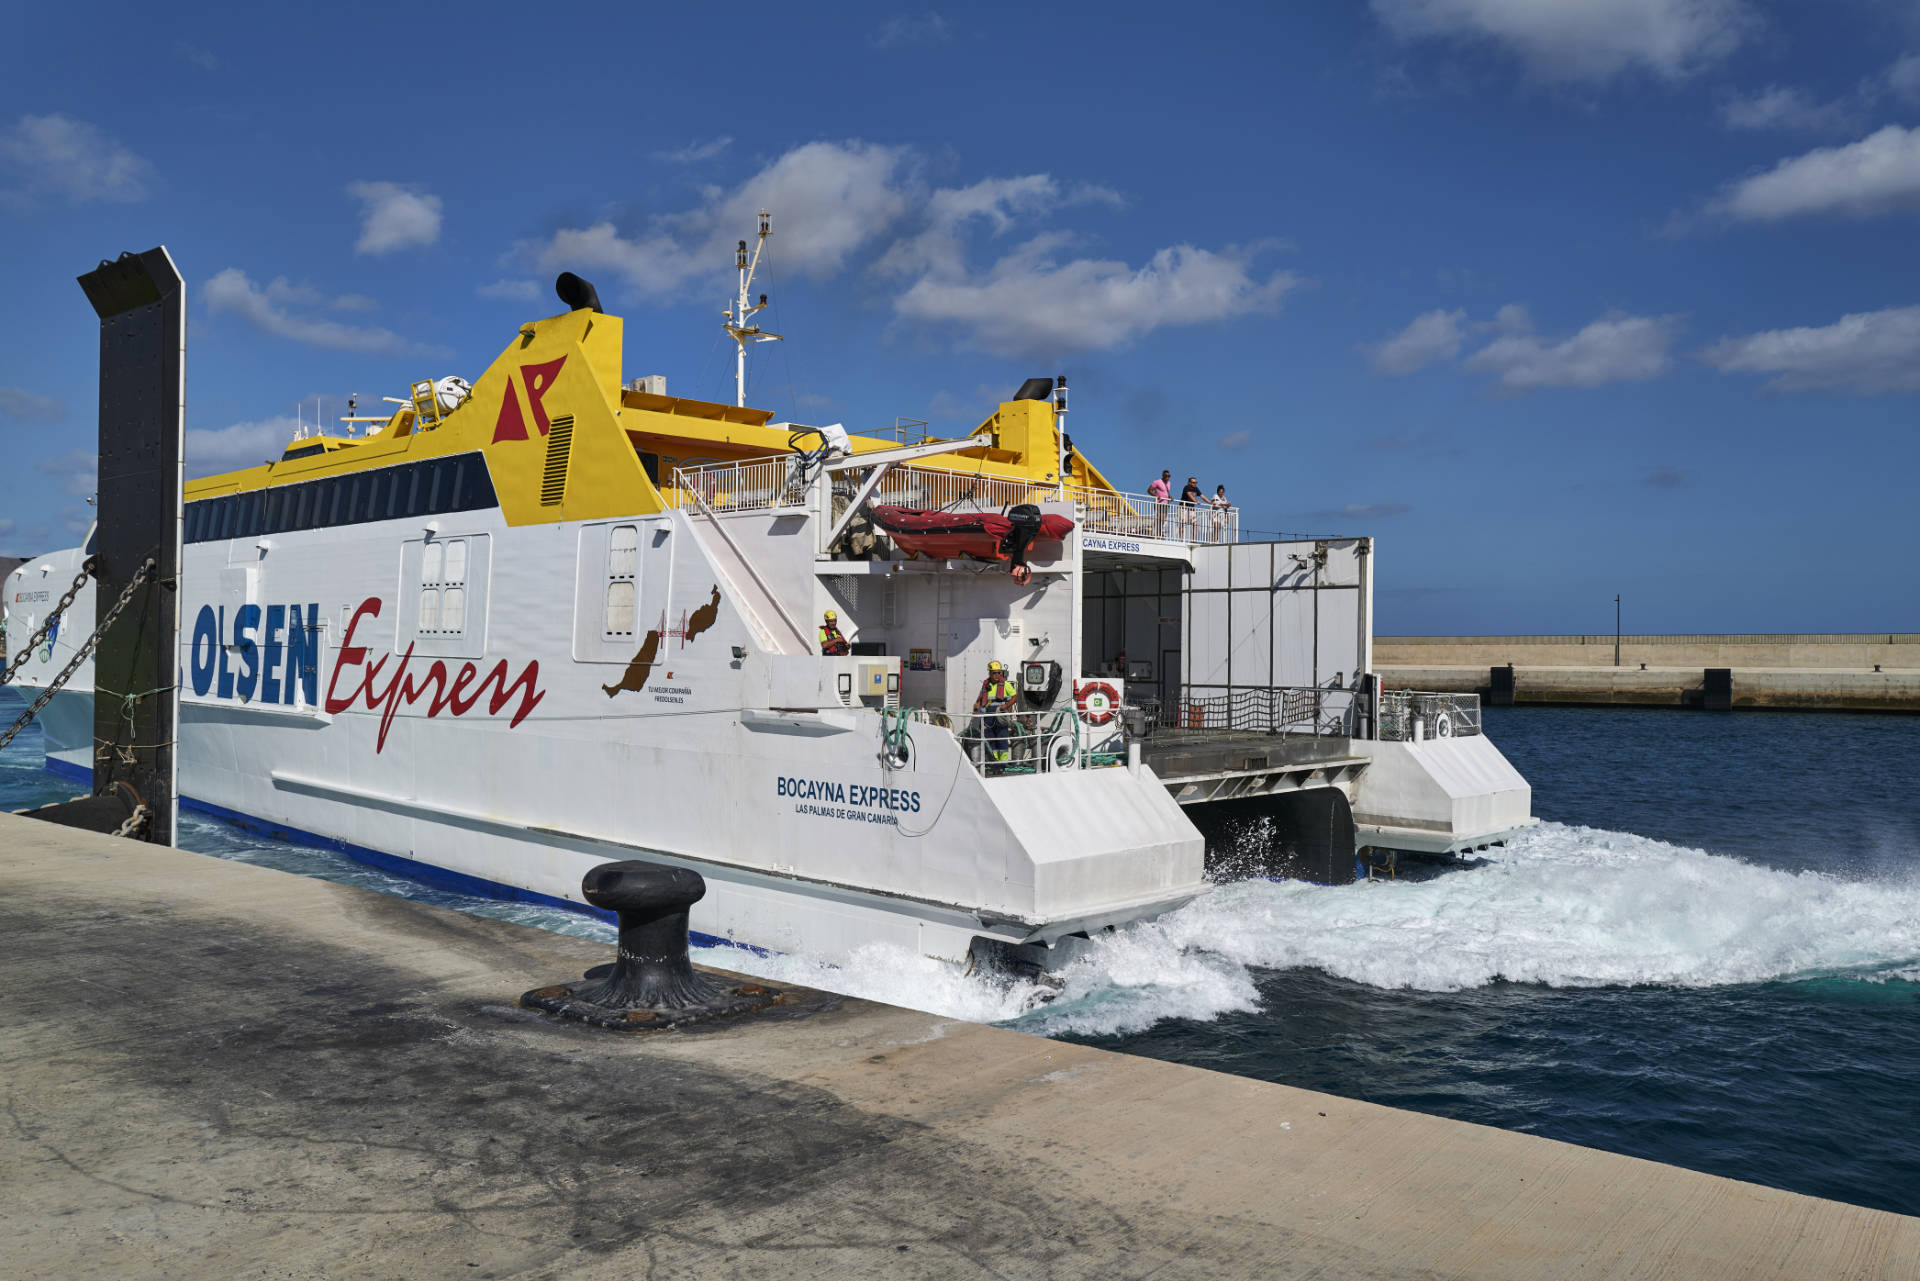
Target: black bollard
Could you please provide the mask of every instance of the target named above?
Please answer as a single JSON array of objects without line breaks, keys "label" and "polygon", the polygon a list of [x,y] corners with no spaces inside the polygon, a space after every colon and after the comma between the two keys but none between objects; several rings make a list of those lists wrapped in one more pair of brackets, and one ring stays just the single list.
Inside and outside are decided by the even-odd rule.
[{"label": "black bollard", "polygon": [[705,895],[705,879],[689,869],[624,860],[595,866],[582,880],[582,892],[590,904],[619,914],[619,940],[615,964],[594,968],[579,982],[527,992],[520,1005],[601,1026],[633,1030],[650,1030],[746,1012],[777,1002],[782,993],[755,983],[726,988],[694,972],[688,953],[688,910]]}]

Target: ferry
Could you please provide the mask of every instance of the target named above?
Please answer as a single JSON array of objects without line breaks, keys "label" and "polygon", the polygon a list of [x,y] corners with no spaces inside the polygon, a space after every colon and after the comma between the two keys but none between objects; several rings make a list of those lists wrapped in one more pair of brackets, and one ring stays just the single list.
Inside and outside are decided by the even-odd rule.
[{"label": "ferry", "polygon": [[[297,437],[271,463],[187,482],[182,535],[178,761],[183,805],[462,889],[581,907],[581,875],[603,860],[641,858],[699,870],[710,888],[691,918],[698,939],[834,959],[876,942],[959,963],[990,956],[1053,969],[1084,940],[1205,895],[1231,849],[1233,872],[1344,881],[1391,871],[1396,850],[1460,856],[1530,825],[1530,788],[1483,733],[1473,697],[1384,690],[1371,670],[1374,541],[1366,536],[1256,534],[1238,518],[1122,491],[1069,439],[1066,378],[1033,377],[965,434],[943,439],[908,421],[875,433],[787,422],[745,403],[747,346],[780,338],[755,326],[746,242],[726,330],[736,344],[735,404],[670,395],[662,376],[626,377],[623,324],[577,276],[560,277],[561,312],[523,324],[478,378],[422,378],[383,415],[349,415],[338,432]],[[8,644],[21,646],[55,610],[86,557],[81,547],[28,561],[5,580]],[[49,769],[86,780],[93,758],[92,667],[84,663],[41,713]],[[32,698],[65,666],[94,616],[88,582],[13,679]]]}]

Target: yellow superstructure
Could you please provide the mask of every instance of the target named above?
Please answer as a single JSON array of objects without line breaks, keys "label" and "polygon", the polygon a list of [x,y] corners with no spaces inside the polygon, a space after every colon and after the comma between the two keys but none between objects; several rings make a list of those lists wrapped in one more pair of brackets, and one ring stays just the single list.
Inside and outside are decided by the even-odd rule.
[{"label": "yellow superstructure", "polygon": [[[284,457],[271,463],[187,482],[188,502],[474,451],[484,453],[504,517],[510,526],[650,514],[673,505],[675,468],[790,455],[790,424],[773,425],[771,412],[623,388],[623,320],[583,308],[526,324],[472,387],[471,395],[451,411],[442,412],[427,389],[367,438],[320,437],[291,442]],[[918,467],[1042,487],[1057,483],[1059,423],[1051,400],[1008,400],[968,435],[978,444],[917,462]],[[1070,479],[1075,489],[1113,492],[1113,485],[1076,450]],[[896,448],[898,441],[856,434],[849,439],[855,455]]]}]

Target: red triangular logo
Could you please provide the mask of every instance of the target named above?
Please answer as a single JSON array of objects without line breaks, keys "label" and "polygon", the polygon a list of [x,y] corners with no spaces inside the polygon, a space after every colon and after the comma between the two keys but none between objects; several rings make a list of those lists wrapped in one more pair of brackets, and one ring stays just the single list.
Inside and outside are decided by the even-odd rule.
[{"label": "red triangular logo", "polygon": [[546,394],[551,388],[567,358],[563,356],[550,361],[536,364],[522,365],[520,371],[526,384],[530,409],[535,424],[543,435],[548,434],[550,423],[543,401]]},{"label": "red triangular logo", "polygon": [[493,442],[529,439],[516,388],[509,378],[493,437]]}]

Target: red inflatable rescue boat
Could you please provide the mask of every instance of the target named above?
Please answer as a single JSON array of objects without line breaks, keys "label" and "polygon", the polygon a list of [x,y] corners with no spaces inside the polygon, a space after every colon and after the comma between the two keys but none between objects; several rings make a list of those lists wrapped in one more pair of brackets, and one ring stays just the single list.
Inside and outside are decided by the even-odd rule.
[{"label": "red inflatable rescue boat", "polygon": [[1041,515],[1033,505],[1018,505],[1006,513],[930,510],[878,504],[871,509],[872,520],[904,551],[917,552],[937,559],[966,558],[990,562],[1011,562],[1024,568],[1027,548],[1037,540],[1060,540],[1075,527],[1072,519],[1059,515]]}]

